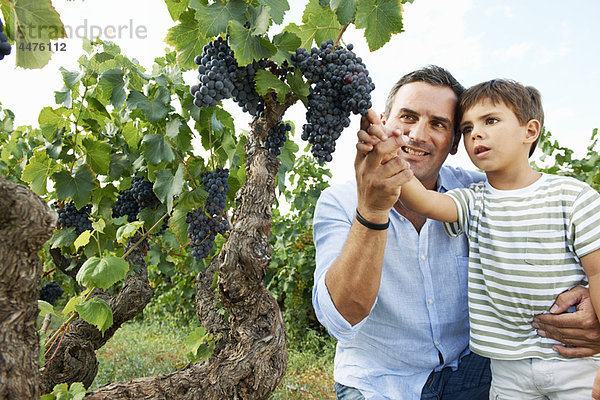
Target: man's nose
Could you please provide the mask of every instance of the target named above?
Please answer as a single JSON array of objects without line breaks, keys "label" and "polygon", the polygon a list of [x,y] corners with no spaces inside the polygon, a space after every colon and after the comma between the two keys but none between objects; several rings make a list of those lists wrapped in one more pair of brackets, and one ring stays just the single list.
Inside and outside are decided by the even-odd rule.
[{"label": "man's nose", "polygon": [[427,135],[427,131],[426,133],[427,128],[425,123],[421,121],[420,121],[411,126],[408,135],[410,139],[416,142],[422,142],[426,141]]}]

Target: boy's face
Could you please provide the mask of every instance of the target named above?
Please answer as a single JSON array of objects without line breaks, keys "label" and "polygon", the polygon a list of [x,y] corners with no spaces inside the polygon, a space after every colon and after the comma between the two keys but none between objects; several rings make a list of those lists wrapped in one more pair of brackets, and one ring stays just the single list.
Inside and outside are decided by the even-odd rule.
[{"label": "boy's face", "polygon": [[424,82],[412,82],[402,86],[396,94],[388,117],[382,118],[388,130],[401,129],[409,139],[409,144],[402,147],[401,156],[408,161],[415,176],[427,187],[435,187],[439,171],[449,153],[455,154],[460,136],[454,134],[454,114],[457,103],[457,95],[448,87],[434,86]]},{"label": "boy's face", "polygon": [[521,125],[512,109],[503,103],[493,104],[490,99],[485,99],[464,112],[460,125],[460,131],[463,135],[465,149],[475,166],[487,172],[507,171],[517,166],[523,165],[523,161],[528,164],[528,156],[532,141],[531,138],[534,133],[536,138],[538,133],[534,131],[536,119]]}]

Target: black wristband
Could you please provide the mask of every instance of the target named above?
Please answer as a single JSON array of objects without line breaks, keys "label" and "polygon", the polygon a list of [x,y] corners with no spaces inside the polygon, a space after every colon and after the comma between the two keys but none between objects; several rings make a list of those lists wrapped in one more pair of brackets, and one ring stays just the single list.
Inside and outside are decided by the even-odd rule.
[{"label": "black wristband", "polygon": [[389,217],[387,222],[383,224],[379,224],[373,223],[367,220],[363,217],[362,217],[358,211],[358,209],[356,209],[356,218],[359,223],[366,227],[370,229],[377,230],[384,230],[388,229],[390,222]]}]

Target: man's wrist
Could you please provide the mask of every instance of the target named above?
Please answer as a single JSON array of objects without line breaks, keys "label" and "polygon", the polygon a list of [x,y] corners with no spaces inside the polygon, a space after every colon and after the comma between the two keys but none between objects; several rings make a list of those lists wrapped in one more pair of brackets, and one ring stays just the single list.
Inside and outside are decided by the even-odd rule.
[{"label": "man's wrist", "polygon": [[377,222],[369,220],[362,216],[357,207],[356,212],[356,219],[359,223],[367,228],[374,230],[384,230],[388,229],[390,221],[389,218],[389,214],[387,217],[387,221],[383,223],[378,222],[378,218]]}]

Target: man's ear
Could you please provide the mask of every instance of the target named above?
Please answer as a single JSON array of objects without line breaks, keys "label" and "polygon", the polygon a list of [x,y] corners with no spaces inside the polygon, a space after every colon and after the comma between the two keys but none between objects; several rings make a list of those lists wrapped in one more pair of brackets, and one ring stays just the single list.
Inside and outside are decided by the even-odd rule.
[{"label": "man's ear", "polygon": [[461,134],[457,132],[454,133],[454,138],[452,146],[450,150],[449,154],[453,155],[457,153],[458,149],[458,146],[460,142]]},{"label": "man's ear", "polygon": [[385,119],[385,115],[383,113],[381,114],[380,115],[380,120],[381,120],[383,125],[385,125],[386,121]]},{"label": "man's ear", "polygon": [[531,144],[537,140],[540,134],[541,130],[541,126],[540,122],[536,119],[531,119],[526,125],[526,132],[523,144]]}]

